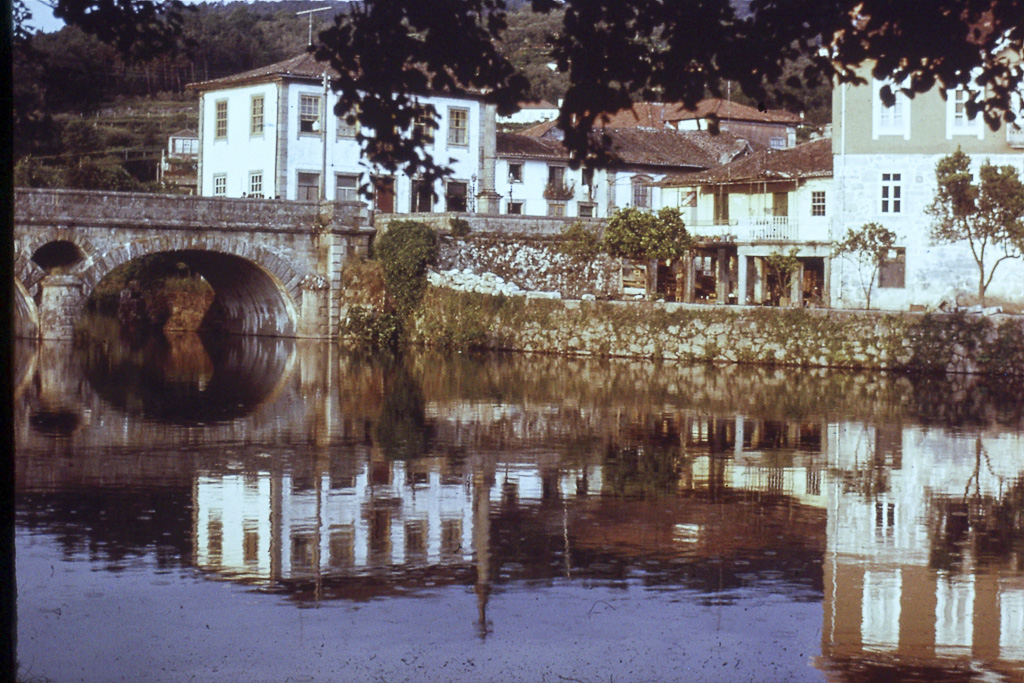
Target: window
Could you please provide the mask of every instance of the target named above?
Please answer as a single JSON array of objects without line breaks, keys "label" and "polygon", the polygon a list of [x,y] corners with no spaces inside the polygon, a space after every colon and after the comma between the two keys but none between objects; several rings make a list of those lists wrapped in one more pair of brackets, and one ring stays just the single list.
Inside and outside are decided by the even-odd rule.
[{"label": "window", "polygon": [[450,212],[467,212],[467,203],[468,185],[464,182],[451,181],[446,184],[446,210]]},{"label": "window", "polygon": [[336,177],[336,186],[335,201],[358,201],[358,176],[347,174],[338,174]]},{"label": "window", "polygon": [[905,288],[906,255],[905,248],[893,248],[880,258],[879,266],[878,283],[879,288]]},{"label": "window", "polygon": [[250,134],[254,136],[259,136],[263,134],[264,126],[264,97],[261,95],[251,97],[251,119]]},{"label": "window", "polygon": [[509,171],[508,175],[510,183],[521,183],[523,178],[523,163],[509,163],[508,167]]},{"label": "window", "polygon": [[433,183],[420,179],[415,179],[412,181],[411,204],[411,212],[415,213],[422,212],[429,212],[433,211],[434,198]]},{"label": "window", "polygon": [[414,125],[414,130],[429,144],[434,142],[434,134],[435,126],[433,113],[430,111],[423,111],[417,114]]},{"label": "window", "polygon": [[228,116],[227,100],[218,100],[215,104],[215,139],[226,139],[227,135],[227,114]]},{"label": "window", "polygon": [[321,97],[313,95],[300,95],[300,118],[299,127],[300,133],[306,133],[319,135],[321,131],[320,122]]},{"label": "window", "polygon": [[593,218],[595,215],[595,208],[596,208],[594,204],[588,204],[580,203],[578,206],[578,213],[579,217],[584,218]]},{"label": "window", "polygon": [[771,136],[769,140],[769,147],[773,149],[785,149],[787,146],[787,138],[782,136]]},{"label": "window", "polygon": [[648,183],[648,178],[644,176],[637,176],[632,179],[632,191],[633,201],[632,205],[637,208],[650,208],[650,187]]},{"label": "window", "polygon": [[213,190],[215,196],[225,196],[227,185],[226,174],[215,174],[213,177]]},{"label": "window", "polygon": [[509,201],[507,213],[511,215],[523,215],[523,201]]},{"label": "window", "polygon": [[713,196],[713,201],[714,223],[717,225],[729,225],[729,203],[728,194],[723,190],[719,190]]},{"label": "window", "polygon": [[548,166],[548,184],[553,187],[564,187],[565,167],[561,166]]},{"label": "window", "polygon": [[[873,84],[873,99],[872,103],[873,115],[873,138],[876,139],[880,136],[900,135],[909,140],[910,134],[910,99],[899,90],[903,86],[876,80]],[[883,103],[881,91],[887,85],[895,98],[892,106],[887,106]]]},{"label": "window", "polygon": [[566,215],[566,203],[563,201],[548,201],[548,215],[555,217],[562,217]]},{"label": "window", "polygon": [[902,213],[901,173],[883,173],[881,187],[881,213]]},{"label": "window", "polygon": [[469,109],[449,108],[448,145],[464,146],[468,146],[468,127]]},{"label": "window", "polygon": [[179,156],[190,156],[198,153],[198,140],[189,138],[172,138],[172,154]]},{"label": "window", "polygon": [[300,201],[317,201],[320,197],[319,193],[320,177],[319,173],[298,172],[297,177],[297,195],[296,199]]},{"label": "window", "polygon": [[355,138],[358,133],[360,128],[356,112],[351,112],[338,117],[337,126],[337,138]]},{"label": "window", "polygon": [[263,176],[262,171],[258,171],[249,173],[249,196],[254,197],[263,197]]},{"label": "window", "polygon": [[968,114],[967,105],[973,94],[971,89],[960,87],[954,90],[947,91],[947,107],[946,138],[950,139],[955,135],[971,135],[982,139],[984,134],[983,117],[977,114],[971,119]]},{"label": "window", "polygon": [[817,217],[826,215],[825,191],[812,191],[811,196],[811,215]]},{"label": "window", "polygon": [[581,183],[585,186],[592,187],[594,183],[594,168],[584,168],[581,172]]}]

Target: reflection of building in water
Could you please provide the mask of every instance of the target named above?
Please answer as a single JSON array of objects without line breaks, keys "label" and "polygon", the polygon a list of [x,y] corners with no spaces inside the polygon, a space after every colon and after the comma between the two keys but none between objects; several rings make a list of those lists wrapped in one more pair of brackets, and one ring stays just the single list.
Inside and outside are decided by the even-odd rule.
[{"label": "reflection of building in water", "polygon": [[826,505],[822,480],[827,442],[823,422],[787,422],[746,418],[740,416],[728,418],[701,416],[682,418],[680,439],[684,455],[680,483],[681,487],[712,490],[727,489],[791,497],[804,504],[819,507]]},{"label": "reflection of building in water", "polygon": [[[246,578],[271,581],[390,568],[469,563],[486,550],[479,532],[474,536],[474,500],[481,495],[496,503],[510,496],[539,498],[553,480],[559,495],[574,496],[582,471],[556,472],[554,480],[535,466],[517,465],[503,469],[501,476],[488,480],[446,467],[441,458],[426,458],[412,463],[372,459],[350,475],[325,472],[315,477],[303,477],[287,472],[264,471],[257,474],[201,474],[197,479],[195,494],[195,560],[201,568]],[[595,467],[584,477],[600,485],[600,467]]]},{"label": "reflection of building in water", "polygon": [[824,668],[839,671],[845,662],[870,661],[882,666],[898,661],[926,662],[993,670],[1018,667],[1024,660],[1024,576],[1019,538],[1024,521],[1021,511],[1024,500],[1024,439],[1020,434],[968,435],[928,429],[840,424],[830,426],[830,471],[823,641]]}]

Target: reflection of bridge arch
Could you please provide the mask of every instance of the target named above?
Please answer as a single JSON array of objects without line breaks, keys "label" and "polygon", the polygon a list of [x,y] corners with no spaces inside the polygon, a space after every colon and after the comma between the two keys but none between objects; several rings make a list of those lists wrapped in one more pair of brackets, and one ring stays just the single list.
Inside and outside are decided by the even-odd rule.
[{"label": "reflection of bridge arch", "polygon": [[215,291],[216,299],[224,314],[225,331],[236,333],[277,336],[294,336],[297,328],[297,308],[301,300],[300,277],[283,259],[261,246],[248,241],[234,240],[230,242],[219,236],[204,236],[181,233],[130,242],[116,247],[101,256],[88,259],[77,271],[83,282],[83,299],[87,298],[99,283],[117,267],[143,256],[161,253],[170,253],[206,279]]}]

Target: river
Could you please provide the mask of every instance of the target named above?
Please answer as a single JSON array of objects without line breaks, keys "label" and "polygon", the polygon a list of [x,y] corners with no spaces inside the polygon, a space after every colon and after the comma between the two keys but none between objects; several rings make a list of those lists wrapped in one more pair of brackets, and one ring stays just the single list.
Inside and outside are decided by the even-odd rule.
[{"label": "river", "polygon": [[107,333],[80,344],[22,343],[15,349],[16,543],[19,677],[26,681],[856,681],[881,680],[1024,681],[1024,398],[1017,386],[817,370],[720,367],[521,355],[443,356],[416,350],[399,359],[351,354],[329,344],[254,338],[204,338],[194,334],[130,339]]}]

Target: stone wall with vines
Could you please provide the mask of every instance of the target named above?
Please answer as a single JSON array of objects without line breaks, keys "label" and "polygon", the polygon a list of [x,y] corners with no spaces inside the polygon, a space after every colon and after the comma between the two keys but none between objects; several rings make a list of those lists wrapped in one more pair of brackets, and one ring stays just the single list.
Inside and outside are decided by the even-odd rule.
[{"label": "stone wall with vines", "polygon": [[1017,316],[980,317],[963,314],[918,314],[799,309],[721,307],[647,302],[567,301],[495,296],[430,288],[419,311],[411,338],[412,342],[456,350],[499,349],[570,355],[632,357],[673,361],[905,370],[929,373],[974,373],[1024,377],[1024,318]]}]

